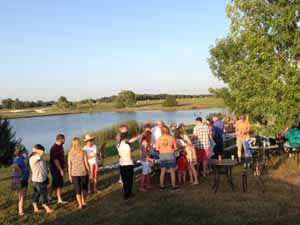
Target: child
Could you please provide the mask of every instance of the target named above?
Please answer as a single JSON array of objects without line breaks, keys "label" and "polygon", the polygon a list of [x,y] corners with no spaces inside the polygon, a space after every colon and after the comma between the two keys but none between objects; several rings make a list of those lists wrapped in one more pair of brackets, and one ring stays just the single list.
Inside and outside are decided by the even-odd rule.
[{"label": "child", "polygon": [[245,140],[244,145],[246,149],[245,150],[245,159],[244,168],[246,169],[250,168],[252,159],[253,151],[252,149],[252,145],[255,145],[256,141],[256,139],[255,138],[251,138],[249,137]]},{"label": "child", "polygon": [[178,180],[180,185],[185,184],[186,182],[186,175],[188,168],[188,161],[186,157],[187,154],[185,150],[184,150],[180,152],[180,156],[177,162],[178,166]]},{"label": "child", "polygon": [[90,173],[91,171],[89,178],[88,192],[90,195],[91,191],[91,186],[93,183],[93,187],[94,193],[97,193],[98,191],[97,185],[98,181],[98,157],[99,153],[98,152],[97,147],[94,143],[95,139],[94,137],[88,134],[87,134],[84,139],[85,145],[83,149],[84,150],[86,151],[90,168]]},{"label": "child", "polygon": [[43,159],[45,149],[42,145],[38,144],[33,147],[32,154],[29,161],[30,166],[32,173],[32,180],[34,189],[33,198],[33,203],[34,213],[39,213],[40,211],[38,207],[38,203],[41,196],[42,200],[42,205],[44,209],[45,209],[47,214],[53,213],[53,211],[48,205],[48,195],[47,191],[48,177],[48,169],[46,165],[46,163]]}]

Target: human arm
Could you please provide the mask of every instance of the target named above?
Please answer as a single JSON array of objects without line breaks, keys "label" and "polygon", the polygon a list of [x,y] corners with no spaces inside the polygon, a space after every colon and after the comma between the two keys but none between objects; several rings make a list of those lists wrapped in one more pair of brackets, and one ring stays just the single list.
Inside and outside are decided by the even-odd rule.
[{"label": "human arm", "polygon": [[70,158],[70,154],[69,152],[68,159],[68,173],[70,182],[72,183],[72,171],[71,173],[72,169],[72,163]]},{"label": "human arm", "polygon": [[141,139],[142,135],[137,135],[137,136],[130,139],[129,142],[131,144],[132,144],[140,139]]},{"label": "human arm", "polygon": [[62,177],[64,176],[64,172],[60,163],[58,159],[55,159],[54,162],[55,167],[59,170]]},{"label": "human arm", "polygon": [[87,153],[85,151],[84,153],[84,162],[86,170],[88,174],[89,176],[90,174],[90,167],[88,161]]},{"label": "human arm", "polygon": [[18,175],[19,176],[21,177],[22,175],[22,171],[18,164],[15,163],[13,166],[14,170]]}]

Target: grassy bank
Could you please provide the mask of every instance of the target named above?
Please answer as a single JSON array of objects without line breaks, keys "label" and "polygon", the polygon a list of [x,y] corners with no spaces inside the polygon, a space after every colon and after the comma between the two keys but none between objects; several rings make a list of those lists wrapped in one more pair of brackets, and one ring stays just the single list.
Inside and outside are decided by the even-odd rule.
[{"label": "grassy bank", "polygon": [[[56,210],[54,214],[49,216],[44,214],[38,215],[32,215],[32,211],[30,207],[30,200],[25,201],[28,214],[25,218],[20,219],[15,215],[17,211],[16,201],[17,195],[9,190],[9,181],[1,181],[0,198],[0,224],[7,225],[29,224],[34,225],[66,225],[71,224],[75,225],[86,224],[94,225],[98,224],[109,225],[142,225],[146,224],[151,225],[164,224],[185,225],[213,224],[234,225],[236,224],[255,225],[294,225],[299,224],[300,220],[299,175],[300,169],[293,158],[286,161],[279,161],[274,158],[274,165],[268,168],[268,174],[262,177],[265,185],[265,195],[260,191],[256,184],[255,178],[251,176],[249,182],[248,193],[243,193],[240,188],[242,167],[234,167],[234,182],[236,186],[236,191],[234,194],[229,188],[225,179],[221,179],[221,185],[220,190],[216,195],[212,193],[211,186],[213,181],[213,177],[201,178],[200,186],[192,187],[188,185],[181,188],[180,192],[173,192],[168,189],[162,192],[156,188],[148,193],[138,193],[138,176],[134,188],[135,196],[133,200],[127,201],[123,201],[121,186],[116,184],[100,193],[89,198],[88,207],[80,212],[75,209],[75,204],[72,186],[68,182],[64,190],[64,196],[71,202],[63,208],[53,204]],[[294,180],[298,178],[298,184],[290,184],[285,178],[286,174],[290,174],[294,175]],[[108,178],[107,175],[102,175],[100,179],[101,188],[105,189]],[[119,173],[116,171],[113,175],[117,178]],[[156,184],[158,181],[158,177],[156,177]]]},{"label": "grassy bank", "polygon": [[16,111],[6,110],[0,110],[0,116],[8,118],[14,118],[35,117],[56,115],[75,114],[83,113],[104,112],[123,112],[146,111],[157,110],[170,111],[187,110],[200,109],[220,107],[224,107],[223,101],[220,99],[211,97],[207,98],[202,98],[182,99],[178,99],[178,106],[174,107],[162,107],[163,100],[138,101],[135,106],[129,108],[119,109],[116,108],[114,103],[100,103],[90,107],[87,105],[82,105],[78,108],[73,109],[69,110],[61,110],[56,107],[42,108],[35,108],[23,110]]}]

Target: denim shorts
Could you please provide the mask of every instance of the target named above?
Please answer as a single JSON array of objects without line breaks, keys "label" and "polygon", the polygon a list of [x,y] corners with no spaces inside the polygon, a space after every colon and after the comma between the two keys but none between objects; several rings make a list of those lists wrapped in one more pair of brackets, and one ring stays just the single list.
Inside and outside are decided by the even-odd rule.
[{"label": "denim shorts", "polygon": [[167,153],[169,154],[160,154],[160,167],[162,168],[171,169],[176,168],[177,164],[176,162],[176,158],[175,154],[171,153]]}]

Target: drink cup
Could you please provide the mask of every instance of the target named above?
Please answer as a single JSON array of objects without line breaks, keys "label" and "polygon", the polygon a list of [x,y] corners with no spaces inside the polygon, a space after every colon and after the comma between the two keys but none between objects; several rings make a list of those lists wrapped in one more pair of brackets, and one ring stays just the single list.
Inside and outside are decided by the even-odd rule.
[{"label": "drink cup", "polygon": [[222,161],[222,156],[220,154],[218,157],[219,162],[220,161]]},{"label": "drink cup", "polygon": [[235,156],[233,154],[231,157],[232,160],[235,160]]}]

